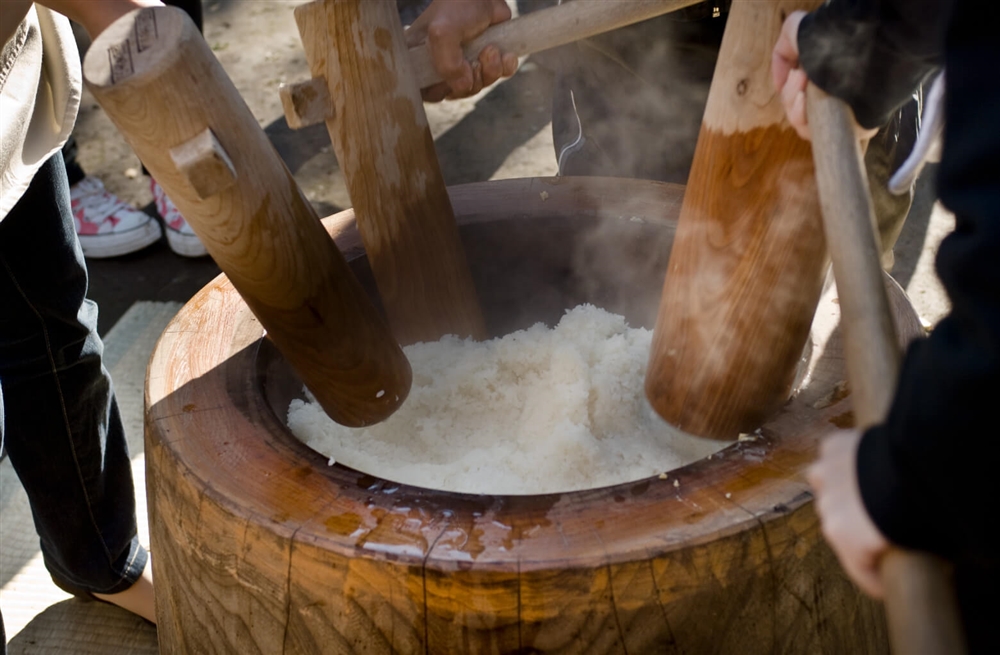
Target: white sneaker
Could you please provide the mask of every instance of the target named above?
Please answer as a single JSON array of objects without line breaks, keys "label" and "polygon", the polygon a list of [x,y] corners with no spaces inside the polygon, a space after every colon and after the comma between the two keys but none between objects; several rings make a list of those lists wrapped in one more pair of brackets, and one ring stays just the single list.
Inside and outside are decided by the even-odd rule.
[{"label": "white sneaker", "polygon": [[168,244],[172,251],[179,255],[187,257],[200,257],[208,254],[206,248],[160,185],[151,177],[151,188],[157,210],[164,222]]},{"label": "white sneaker", "polygon": [[115,257],[138,251],[158,241],[162,235],[162,230],[154,218],[139,210],[132,207],[106,190],[102,182],[94,177],[88,176],[71,187],[71,210],[74,217],[76,231],[85,257],[94,259]]}]

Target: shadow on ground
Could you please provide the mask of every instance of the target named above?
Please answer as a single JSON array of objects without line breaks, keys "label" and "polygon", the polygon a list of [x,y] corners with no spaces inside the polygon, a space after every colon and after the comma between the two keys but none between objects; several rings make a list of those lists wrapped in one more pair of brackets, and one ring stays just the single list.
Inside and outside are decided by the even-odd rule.
[{"label": "shadow on ground", "polygon": [[131,655],[155,655],[159,652],[155,626],[133,614],[121,609],[102,602],[87,602],[74,598],[53,604],[36,616],[19,632],[11,638],[7,645],[8,655],[29,655],[35,653],[71,653],[75,655],[115,655],[122,652]]}]

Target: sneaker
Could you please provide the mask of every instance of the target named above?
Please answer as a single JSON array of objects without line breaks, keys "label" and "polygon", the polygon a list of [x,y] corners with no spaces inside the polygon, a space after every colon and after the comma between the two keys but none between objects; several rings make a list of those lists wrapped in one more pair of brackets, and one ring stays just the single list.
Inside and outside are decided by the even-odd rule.
[{"label": "sneaker", "polygon": [[76,231],[85,257],[94,259],[116,257],[138,251],[158,241],[163,233],[157,221],[146,213],[132,207],[106,190],[102,182],[94,177],[88,176],[71,187],[71,210],[74,217]]},{"label": "sneaker", "polygon": [[151,177],[151,188],[157,210],[165,225],[168,244],[172,251],[179,255],[187,257],[200,257],[208,254],[206,248],[160,185]]}]

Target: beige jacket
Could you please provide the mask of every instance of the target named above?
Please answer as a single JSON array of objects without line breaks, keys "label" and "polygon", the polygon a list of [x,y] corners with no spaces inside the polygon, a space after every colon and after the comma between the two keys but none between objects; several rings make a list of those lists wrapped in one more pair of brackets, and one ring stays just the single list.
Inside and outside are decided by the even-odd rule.
[{"label": "beige jacket", "polygon": [[62,147],[71,133],[79,108],[82,86],[79,53],[67,18],[35,4],[0,51],[0,221],[6,216],[22,196],[39,167]]}]

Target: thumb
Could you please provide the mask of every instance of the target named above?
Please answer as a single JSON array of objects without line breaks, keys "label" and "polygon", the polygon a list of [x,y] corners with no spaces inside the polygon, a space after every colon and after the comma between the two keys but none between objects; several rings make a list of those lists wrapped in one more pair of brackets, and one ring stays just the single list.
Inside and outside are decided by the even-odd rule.
[{"label": "thumb", "polygon": [[492,25],[504,22],[511,19],[512,15],[509,5],[503,0],[493,0],[492,7],[492,17],[490,23]]}]

